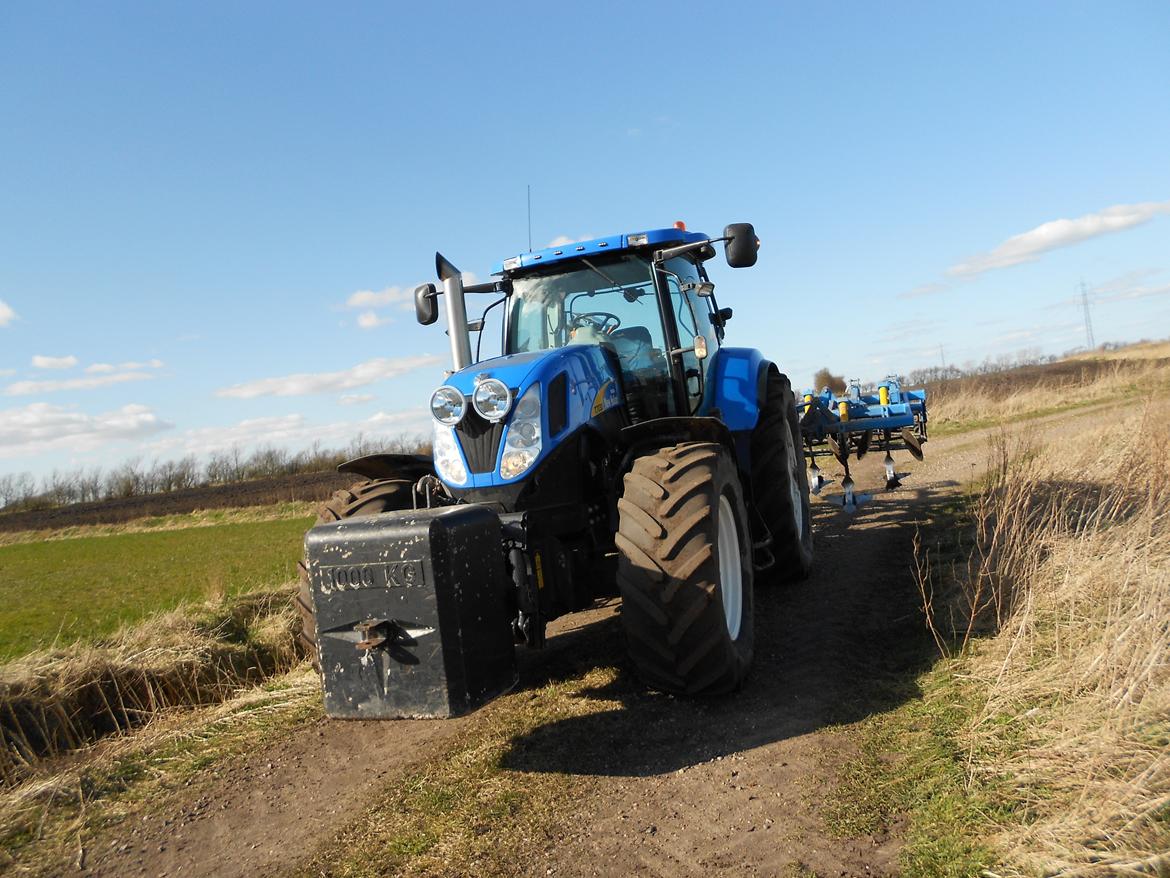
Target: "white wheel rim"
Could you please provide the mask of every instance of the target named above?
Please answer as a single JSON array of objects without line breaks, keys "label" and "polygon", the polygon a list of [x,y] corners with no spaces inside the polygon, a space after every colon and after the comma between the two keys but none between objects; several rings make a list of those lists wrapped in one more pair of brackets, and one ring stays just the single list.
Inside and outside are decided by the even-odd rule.
[{"label": "white wheel rim", "polygon": [[797,542],[803,539],[804,511],[799,483],[796,456],[791,439],[786,444],[786,451],[788,456],[789,486],[793,511],[793,525]]},{"label": "white wheel rim", "polygon": [[718,542],[720,587],[727,629],[732,641],[738,637],[742,619],[742,575],[738,529],[736,519],[731,505],[725,496],[721,496],[719,501]]}]

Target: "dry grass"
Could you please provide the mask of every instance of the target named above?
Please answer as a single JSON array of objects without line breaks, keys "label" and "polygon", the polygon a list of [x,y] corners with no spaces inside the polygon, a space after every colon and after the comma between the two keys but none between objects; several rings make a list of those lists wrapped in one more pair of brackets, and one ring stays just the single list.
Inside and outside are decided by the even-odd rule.
[{"label": "dry grass", "polygon": [[1079,353],[1068,357],[1069,360],[1110,360],[1127,359],[1131,360],[1150,359],[1161,359],[1170,358],[1170,340],[1141,342],[1112,350],[1106,351],[1098,350]]},{"label": "dry grass", "polygon": [[959,428],[988,425],[1056,413],[1069,409],[1156,394],[1170,386],[1170,369],[1166,360],[1134,358],[1129,359],[1068,362],[952,381],[930,388],[929,411],[931,423],[937,433],[955,432]]},{"label": "dry grass", "polygon": [[1040,448],[1017,438],[995,442],[987,486],[973,501],[974,549],[966,568],[951,573],[949,590],[936,590],[923,565],[923,594],[941,646],[953,642],[970,647],[964,667],[983,704],[961,736],[971,787],[994,791],[1008,806],[991,820],[1006,873],[1075,876],[1162,874],[1170,872],[1170,588],[1170,407],[1163,401],[1126,414],[1113,429],[1071,435]]},{"label": "dry grass", "polygon": [[294,631],[299,622],[290,602],[290,586],[206,602],[154,616],[99,643],[35,652],[0,667],[0,782],[11,785],[28,777],[41,762],[82,748],[106,736],[139,726],[170,708],[220,702],[236,692],[292,667],[299,660]]},{"label": "dry grass", "polygon": [[206,774],[208,766],[265,746],[287,731],[321,716],[320,684],[316,673],[304,662],[286,674],[272,678],[261,686],[245,689],[223,703],[164,713],[136,732],[109,738],[86,752],[84,759],[62,760],[42,767],[35,775],[16,787],[0,788],[0,873],[27,876],[55,876],[80,871],[89,851],[108,842],[109,834],[146,811],[174,811]]}]

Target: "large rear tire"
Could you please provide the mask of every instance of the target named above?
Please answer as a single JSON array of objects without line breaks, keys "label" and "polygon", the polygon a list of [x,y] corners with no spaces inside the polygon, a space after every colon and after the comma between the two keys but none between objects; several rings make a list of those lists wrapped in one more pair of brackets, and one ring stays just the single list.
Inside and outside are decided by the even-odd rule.
[{"label": "large rear tire", "polygon": [[[316,524],[335,522],[345,519],[413,508],[413,484],[410,480],[382,479],[361,481],[346,489],[337,491],[319,507]],[[298,562],[298,590],[293,602],[301,615],[301,627],[298,633],[298,642],[303,652],[312,662],[314,667],[318,667],[315,613],[306,560]]]},{"label": "large rear tire", "polygon": [[750,531],[737,470],[729,452],[720,444],[695,442],[668,447],[637,459],[624,480],[623,496],[618,500],[619,528],[615,539],[619,552],[618,582],[623,600],[621,617],[632,661],[641,677],[650,685],[665,692],[690,694],[727,692],[739,686],[750,667],[753,653],[753,573]]},{"label": "large rear tire", "polygon": [[786,376],[769,371],[766,396],[757,425],[751,439],[752,469],[752,493],[756,508],[772,538],[771,549],[775,562],[769,573],[773,581],[799,581],[808,577],[813,563],[813,545],[809,488],[798,417],[790,382]]}]

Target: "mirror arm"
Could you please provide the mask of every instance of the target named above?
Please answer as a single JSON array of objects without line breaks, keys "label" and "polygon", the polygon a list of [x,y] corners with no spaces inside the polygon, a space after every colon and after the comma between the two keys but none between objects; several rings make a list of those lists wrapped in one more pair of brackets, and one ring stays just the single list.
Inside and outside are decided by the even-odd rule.
[{"label": "mirror arm", "polygon": [[492,281],[471,285],[464,286],[464,292],[476,294],[489,293],[494,293],[506,295],[510,295],[512,291],[512,284],[510,279],[505,278],[497,281]]},{"label": "mirror arm", "polygon": [[728,237],[718,237],[704,240],[655,251],[653,259],[656,264],[661,264],[667,260],[683,254],[697,250],[709,245],[730,240]]}]

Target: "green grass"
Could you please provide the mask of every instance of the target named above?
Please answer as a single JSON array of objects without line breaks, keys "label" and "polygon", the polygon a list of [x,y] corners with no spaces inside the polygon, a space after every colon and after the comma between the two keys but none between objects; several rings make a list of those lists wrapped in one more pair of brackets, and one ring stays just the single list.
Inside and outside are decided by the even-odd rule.
[{"label": "green grass", "polygon": [[292,579],[304,534],[314,521],[311,517],[287,520],[227,524],[148,533],[131,533],[0,546],[0,659],[10,659],[40,647],[99,638],[152,613],[220,594],[234,594]]},{"label": "green grass", "polygon": [[1012,799],[988,784],[970,784],[959,738],[974,709],[973,696],[957,680],[962,660],[951,660],[940,664],[919,679],[924,694],[890,712],[872,717],[846,731],[857,748],[856,757],[838,769],[839,787],[823,813],[827,828],[840,837],[859,837],[889,830],[903,816],[906,822],[900,865],[904,878],[972,878],[996,863],[996,857],[984,840]]}]

